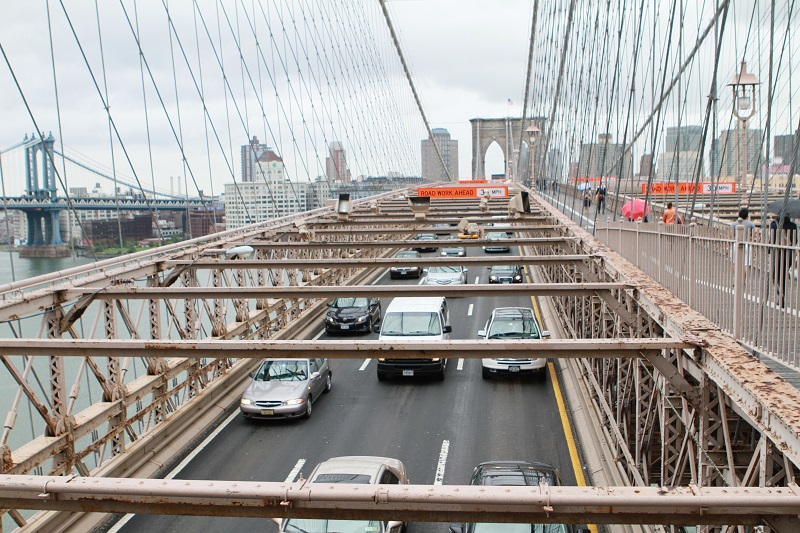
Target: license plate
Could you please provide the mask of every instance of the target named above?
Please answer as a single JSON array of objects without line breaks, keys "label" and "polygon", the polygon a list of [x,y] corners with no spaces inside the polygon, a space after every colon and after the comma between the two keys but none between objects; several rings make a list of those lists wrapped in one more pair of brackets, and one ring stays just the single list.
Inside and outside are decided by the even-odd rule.
[{"label": "license plate", "polygon": [[519,366],[510,366],[509,368],[509,372],[514,373],[521,371]]},{"label": "license plate", "polygon": [[342,325],[339,327],[343,330],[348,330],[350,326],[348,325]]},{"label": "license plate", "polygon": [[259,413],[263,416],[270,416],[274,414],[274,410],[272,409],[262,409]]},{"label": "license plate", "polygon": [[414,371],[412,370],[403,370],[402,375],[405,376],[412,376],[414,375]]}]

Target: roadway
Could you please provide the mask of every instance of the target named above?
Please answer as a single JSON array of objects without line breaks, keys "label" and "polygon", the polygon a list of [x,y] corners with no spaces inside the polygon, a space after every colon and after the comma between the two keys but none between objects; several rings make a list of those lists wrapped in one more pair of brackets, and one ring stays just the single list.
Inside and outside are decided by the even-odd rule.
[{"label": "roadway", "polygon": [[[315,402],[313,416],[307,420],[266,422],[249,422],[235,412],[221,431],[191,458],[176,475],[175,479],[201,479],[289,481],[308,475],[317,463],[332,457],[346,455],[373,455],[400,458],[406,465],[411,483],[434,484],[438,478],[445,484],[468,484],[475,465],[488,460],[519,460],[542,461],[559,467],[564,485],[577,484],[549,371],[546,379],[483,381],[480,360],[449,360],[445,382],[414,380],[377,381],[375,360],[332,360],[333,390]],[[210,531],[221,532],[278,531],[272,521],[260,519],[153,515],[139,515],[112,529],[126,532],[157,531],[161,532]],[[475,339],[495,306],[532,306],[529,296],[484,298],[456,298],[449,300],[452,339]],[[449,532],[449,524],[409,524],[408,532]],[[486,267],[470,268],[469,283],[489,283]],[[376,284],[416,284],[418,280],[390,280],[387,272]],[[494,254],[486,254],[479,248],[466,248],[469,256],[486,256],[489,265]],[[377,339],[375,332],[356,338]],[[332,338],[322,331],[318,339]],[[335,336],[344,342],[353,337]],[[390,301],[382,300],[384,312]],[[436,256],[438,251],[421,255]]]}]

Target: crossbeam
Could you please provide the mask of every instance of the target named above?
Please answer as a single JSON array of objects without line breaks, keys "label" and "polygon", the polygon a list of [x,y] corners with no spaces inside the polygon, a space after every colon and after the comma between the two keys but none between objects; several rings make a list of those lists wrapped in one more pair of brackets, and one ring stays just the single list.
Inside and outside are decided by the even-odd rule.
[{"label": "crossbeam", "polygon": [[423,257],[419,259],[391,258],[350,259],[342,258],[337,258],[334,263],[329,259],[282,259],[246,260],[217,260],[203,259],[194,261],[188,260],[179,260],[165,261],[160,264],[167,269],[177,267],[188,267],[192,269],[205,269],[226,268],[230,269],[255,268],[271,268],[278,267],[291,268],[348,268],[425,266],[432,265],[460,265],[468,267],[474,265],[545,265],[570,263],[589,260],[597,256],[591,255],[544,255],[527,257],[515,256],[489,257]]},{"label": "crossbeam", "polygon": [[394,359],[439,358],[458,358],[477,359],[504,354],[510,357],[595,358],[621,357],[628,358],[640,357],[644,352],[659,352],[663,350],[682,349],[689,350],[695,348],[694,344],[682,340],[659,338],[620,338],[609,339],[456,340],[421,342],[394,342],[383,340],[342,341],[338,340],[227,340],[223,343],[217,340],[152,340],[130,339],[0,339],[0,352],[10,355],[38,356],[47,355],[90,357],[108,356],[110,352],[119,357],[139,357],[146,354],[150,357],[210,358],[216,357],[260,359],[265,358],[305,358],[322,356],[333,359],[390,357]]},{"label": "crossbeam", "polygon": [[129,513],[272,518],[279,517],[454,522],[560,523],[710,525],[752,525],[774,523],[780,533],[796,531],[800,509],[800,494],[796,485],[788,487],[659,487],[495,486],[359,485],[237,481],[182,480],[3,475],[0,479],[0,505],[6,508],[59,510],[77,512]]},{"label": "crossbeam", "polygon": [[101,288],[93,287],[66,289],[60,292],[68,299],[94,295],[97,300],[117,299],[196,299],[219,298],[253,299],[260,298],[332,298],[340,296],[363,297],[415,297],[436,296],[459,297],[498,296],[517,296],[521,294],[540,296],[586,296],[593,295],[600,291],[611,291],[633,289],[631,285],[623,283],[568,283],[558,284],[536,283],[520,284],[478,284],[445,286],[439,285],[361,285],[336,287],[314,286],[256,287],[172,287],[112,286]]},{"label": "crossbeam", "polygon": [[[248,245],[256,249],[296,249],[305,250],[309,249],[366,248],[409,248],[419,245],[419,241],[403,240],[349,241],[345,242],[331,241],[276,242],[270,241],[253,239],[224,243],[228,247],[234,247],[240,245]],[[576,241],[577,237],[541,237],[537,238],[510,238],[502,242],[513,246],[543,246],[558,245]],[[485,239],[442,239],[433,241],[437,247],[460,246],[471,247],[484,246],[489,242]],[[384,234],[388,232],[376,232],[377,233]],[[403,233],[410,233],[408,230]],[[428,240],[422,243],[427,244]]]}]

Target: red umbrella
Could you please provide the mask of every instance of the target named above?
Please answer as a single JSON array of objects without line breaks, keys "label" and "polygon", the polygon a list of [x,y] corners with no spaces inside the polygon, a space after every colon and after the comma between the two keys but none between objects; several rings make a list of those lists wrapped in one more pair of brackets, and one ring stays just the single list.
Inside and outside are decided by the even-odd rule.
[{"label": "red umbrella", "polygon": [[646,204],[644,200],[638,199],[634,199],[623,204],[621,210],[624,217],[630,220],[637,220],[646,216],[650,211],[650,206]]}]

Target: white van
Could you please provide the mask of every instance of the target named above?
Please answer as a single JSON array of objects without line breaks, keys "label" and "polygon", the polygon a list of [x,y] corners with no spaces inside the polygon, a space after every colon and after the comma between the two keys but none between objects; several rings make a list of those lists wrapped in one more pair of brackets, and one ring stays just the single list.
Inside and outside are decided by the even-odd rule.
[{"label": "white van", "polygon": [[[392,300],[385,313],[381,323],[379,340],[395,342],[409,342],[449,340],[450,328],[446,297],[399,297]],[[379,358],[377,364],[377,377],[381,382],[391,377],[433,376],[443,381],[445,376],[446,359],[415,358],[411,359],[393,359]]]}]

